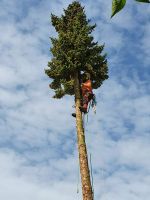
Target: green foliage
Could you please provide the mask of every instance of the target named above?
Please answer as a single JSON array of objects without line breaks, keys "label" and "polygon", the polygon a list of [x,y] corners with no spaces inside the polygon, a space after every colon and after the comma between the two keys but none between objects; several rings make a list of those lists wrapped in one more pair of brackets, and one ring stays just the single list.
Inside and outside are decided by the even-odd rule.
[{"label": "green foliage", "polygon": [[112,3],[112,13],[111,17],[112,17],[121,10],[122,10],[126,3],[126,0],[113,0]]},{"label": "green foliage", "polygon": [[134,1],[146,3],[150,3],[150,0],[136,0]]},{"label": "green foliage", "polygon": [[[126,3],[126,0],[112,0],[112,13],[111,17],[112,17],[121,10],[123,9]],[[136,0],[134,1],[145,3],[150,3],[150,0]]]},{"label": "green foliage", "polygon": [[[100,87],[103,81],[108,78],[108,71],[107,64],[106,55],[101,55],[102,52],[105,45],[99,46],[98,43],[93,41],[94,39],[91,34],[94,29],[97,25],[90,25],[90,21],[86,19],[86,15],[85,14],[84,9],[79,2],[75,1],[71,4],[70,4],[66,10],[64,10],[64,15],[61,15],[61,17],[58,17],[52,14],[51,17],[52,24],[55,28],[58,34],[58,38],[51,38],[52,46],[51,50],[53,57],[49,63],[48,61],[48,69],[45,70],[45,72],[52,80],[49,88],[54,89],[55,93],[54,98],[60,98],[67,94],[70,95],[74,95],[74,76],[77,71],[81,74],[88,72],[90,75],[93,84],[93,88],[97,88]],[[82,80],[82,74],[81,77]]]}]

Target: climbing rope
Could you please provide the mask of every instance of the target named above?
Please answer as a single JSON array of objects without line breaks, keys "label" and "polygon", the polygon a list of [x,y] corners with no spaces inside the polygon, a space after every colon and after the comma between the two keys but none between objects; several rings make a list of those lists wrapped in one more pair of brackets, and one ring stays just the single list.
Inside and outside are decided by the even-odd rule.
[{"label": "climbing rope", "polygon": [[93,196],[93,200],[94,200],[94,187],[93,178],[93,174],[92,161],[92,157],[90,152],[90,170],[91,182],[92,192]]}]

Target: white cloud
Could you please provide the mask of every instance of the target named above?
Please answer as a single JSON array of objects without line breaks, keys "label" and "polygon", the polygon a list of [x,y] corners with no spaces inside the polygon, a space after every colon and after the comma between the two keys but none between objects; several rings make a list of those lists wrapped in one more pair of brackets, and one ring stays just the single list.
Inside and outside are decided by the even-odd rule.
[{"label": "white cloud", "polygon": [[[66,97],[61,100],[55,100],[51,98],[53,92],[48,89],[49,79],[44,75],[44,70],[50,57],[49,52],[49,36],[55,36],[54,28],[50,26],[50,12],[60,16],[64,10],[71,1],[28,1],[24,2],[12,1],[10,2],[0,1],[0,41],[1,45],[0,50],[0,145],[0,176],[1,180],[0,187],[0,199],[11,200],[30,199],[34,200],[60,199],[69,200],[77,198],[76,189],[78,175],[76,138],[74,118],[71,118],[72,106],[74,101],[73,97]],[[148,17],[149,11],[147,7],[143,12],[139,5],[134,7],[135,3],[128,3],[127,7],[110,21],[111,1],[105,2],[96,0],[94,4],[90,1],[81,1],[85,7],[88,18],[92,18],[92,22],[97,23],[97,27],[94,33],[95,39],[101,43],[105,43],[106,47],[105,52],[108,52],[108,59],[110,71],[110,79],[96,92],[98,101],[97,112],[96,116],[90,112],[89,117],[89,121],[85,125],[88,148],[92,154],[95,192],[96,199],[128,199],[137,200],[141,199],[148,200],[149,196],[149,161],[148,157],[150,152],[149,145],[149,132],[150,128],[149,121],[149,97],[148,93],[149,89],[148,65],[149,41]],[[141,57],[139,64],[136,56]]]},{"label": "white cloud", "polygon": [[[24,199],[22,200],[29,199],[38,200],[42,199],[46,200],[51,199],[59,199],[61,194],[61,199],[66,200],[73,199],[76,197],[75,190],[76,189],[72,181],[59,180],[58,182],[49,179],[49,184],[45,185],[41,180],[41,182],[34,179],[34,168],[29,170],[31,170],[30,174],[28,174],[22,165],[24,161],[24,159],[8,151],[5,151],[0,153],[1,164],[0,167],[0,175],[1,179],[0,186],[1,187],[0,194],[0,198],[9,200],[11,199],[15,200],[16,199]],[[36,173],[41,173],[41,169],[36,169]],[[43,173],[45,174],[48,169],[44,169]],[[25,171],[21,172],[21,167]],[[58,169],[54,169],[54,174],[55,172]],[[62,164],[64,163],[60,163],[58,164]]]}]

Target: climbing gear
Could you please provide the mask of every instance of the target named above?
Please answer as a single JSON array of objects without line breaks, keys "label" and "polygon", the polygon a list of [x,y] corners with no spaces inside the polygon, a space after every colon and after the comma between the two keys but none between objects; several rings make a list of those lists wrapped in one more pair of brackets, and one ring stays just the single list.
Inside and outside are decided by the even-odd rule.
[{"label": "climbing gear", "polygon": [[95,114],[96,114],[96,106],[97,104],[96,97],[93,93],[93,97],[92,100],[91,105]]},{"label": "climbing gear", "polygon": [[88,91],[83,95],[82,100],[82,106],[83,104],[82,108],[83,107],[85,111],[83,112],[87,112],[89,102],[90,102],[93,97],[93,93]]},{"label": "climbing gear", "polygon": [[87,113],[87,108],[80,106],[79,108],[81,112],[86,113]]},{"label": "climbing gear", "polygon": [[94,111],[95,114],[96,112],[96,98],[94,94],[92,93],[87,92],[87,94],[83,96],[82,103],[83,101],[83,106],[82,106],[84,110],[84,113],[88,113],[91,105]]},{"label": "climbing gear", "polygon": [[93,178],[93,174],[92,161],[92,156],[90,152],[90,172],[91,182],[92,190],[93,200],[94,200],[94,189]]}]

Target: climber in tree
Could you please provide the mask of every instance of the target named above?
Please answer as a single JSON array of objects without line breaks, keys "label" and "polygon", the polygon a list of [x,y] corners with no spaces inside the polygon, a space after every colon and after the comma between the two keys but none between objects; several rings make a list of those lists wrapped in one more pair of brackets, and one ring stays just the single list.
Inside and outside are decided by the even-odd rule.
[{"label": "climber in tree", "polygon": [[92,91],[92,83],[90,79],[90,74],[86,73],[84,75],[83,73],[82,79],[83,83],[82,81],[81,85],[82,101],[82,107],[80,107],[81,112],[86,113],[87,113],[88,105],[88,104],[92,99],[94,95]]},{"label": "climber in tree", "polygon": [[[92,87],[92,83],[90,79],[90,75],[89,73],[85,73],[81,75],[81,86],[82,102],[82,106],[80,107],[79,108],[81,112],[86,113],[88,112],[88,106],[89,102],[96,96],[93,94]],[[74,113],[71,115],[74,117],[76,117],[76,114]]]}]

